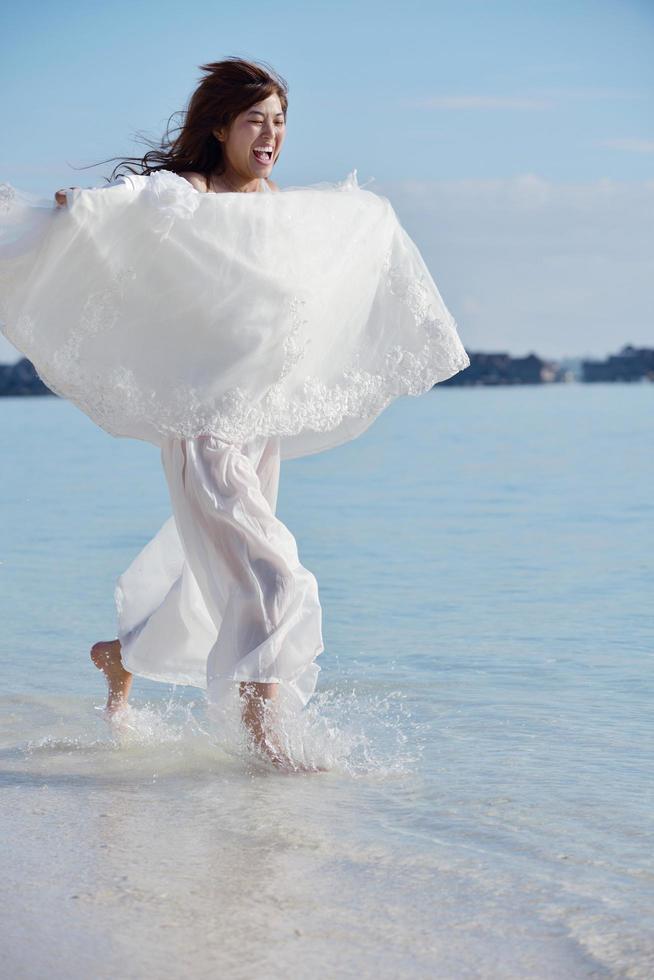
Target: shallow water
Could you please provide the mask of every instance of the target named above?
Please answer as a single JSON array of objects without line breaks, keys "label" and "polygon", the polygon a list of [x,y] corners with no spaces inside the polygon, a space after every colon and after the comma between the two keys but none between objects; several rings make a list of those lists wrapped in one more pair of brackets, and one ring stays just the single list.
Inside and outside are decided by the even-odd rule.
[{"label": "shallow water", "polygon": [[284,776],[248,754],[237,730],[208,716],[202,692],[135,680],[133,709],[119,730],[110,730],[101,716],[102,680],[87,658],[92,641],[114,636],[113,581],[170,513],[156,448],[110,438],[67,403],[48,398],[0,400],[2,456],[0,572],[4,601],[0,711],[0,770],[2,854],[3,919],[0,932],[7,975],[26,977],[479,977],[650,977],[654,974],[652,824],[652,520],[651,385],[565,386],[504,389],[443,389],[397,402],[358,440],[337,450],[283,464],[278,513],[296,535],[302,560],[320,582],[326,644],[316,698],[291,738],[306,760],[330,764],[329,773]]}]

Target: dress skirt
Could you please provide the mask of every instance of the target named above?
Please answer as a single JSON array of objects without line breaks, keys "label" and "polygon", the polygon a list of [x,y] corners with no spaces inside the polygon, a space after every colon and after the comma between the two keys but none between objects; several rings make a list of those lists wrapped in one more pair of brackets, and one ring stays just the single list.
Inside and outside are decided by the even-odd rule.
[{"label": "dress skirt", "polygon": [[300,563],[295,537],[275,515],[280,475],[280,437],[258,437],[239,445],[209,435],[192,439],[168,438],[160,450],[173,513],[117,580],[115,595],[122,662],[131,673],[167,683],[189,685],[205,689],[210,704],[221,704],[234,695],[239,681],[279,682],[279,698],[291,707],[302,708],[314,692],[320,667],[313,661],[324,650],[321,608],[316,577]]}]

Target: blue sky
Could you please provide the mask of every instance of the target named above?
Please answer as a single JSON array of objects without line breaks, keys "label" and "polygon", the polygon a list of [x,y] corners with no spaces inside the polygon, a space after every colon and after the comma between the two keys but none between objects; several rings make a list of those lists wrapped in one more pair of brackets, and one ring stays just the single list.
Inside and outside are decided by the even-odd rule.
[{"label": "blue sky", "polygon": [[[469,350],[535,350],[545,356],[602,355],[628,341],[654,344],[654,244],[654,0],[405,2],[303,3],[178,2],[48,3],[33,0],[4,11],[0,53],[2,149],[0,180],[48,196],[60,185],[94,186],[111,167],[78,172],[70,168],[116,155],[137,153],[136,131],[158,137],[169,115],[184,105],[199,76],[198,65],[232,54],[268,61],[290,84],[288,134],[274,177],[281,186],[339,179],[356,167],[360,182],[388,197],[423,254]],[[16,352],[2,340],[0,359],[13,360]]]}]

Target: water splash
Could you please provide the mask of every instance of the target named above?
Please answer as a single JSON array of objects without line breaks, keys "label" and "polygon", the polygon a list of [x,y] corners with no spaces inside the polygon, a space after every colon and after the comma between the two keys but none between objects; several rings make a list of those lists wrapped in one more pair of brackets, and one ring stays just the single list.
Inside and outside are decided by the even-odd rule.
[{"label": "water splash", "polygon": [[[266,725],[285,754],[299,765],[358,778],[386,779],[415,772],[423,753],[423,727],[414,719],[407,703],[407,695],[398,690],[378,692],[354,683],[315,694],[305,709],[298,712],[271,701],[266,707]],[[105,723],[100,733],[82,720],[82,728],[78,727],[79,713],[69,714],[65,730],[28,741],[24,748],[25,753],[32,756],[80,753],[141,752],[174,745],[176,762],[184,767],[184,759],[197,765],[202,758],[269,769],[271,764],[254,746],[241,720],[236,686],[233,699],[219,707],[207,704],[204,695],[190,702],[173,693],[167,700],[128,704],[109,715],[104,708],[95,707],[96,716]],[[70,733],[73,720],[77,731]]]},{"label": "water splash", "polygon": [[[299,712],[270,701],[266,709],[266,724],[274,734],[276,743],[288,757],[302,766],[339,772],[354,777],[371,777],[385,778],[415,771],[423,752],[422,727],[413,720],[403,692],[361,693],[354,687],[350,690],[330,690],[315,694],[305,709]],[[212,739],[231,755],[243,755],[244,750],[253,753],[253,747],[246,737],[235,706],[232,702],[228,707],[208,707],[208,724]]]},{"label": "water splash", "polygon": [[128,703],[110,714],[103,708],[100,713],[107,723],[111,738],[117,747],[159,745],[182,742],[195,734],[203,733],[194,714],[195,702],[186,702],[170,697],[166,703],[146,703],[140,706]]}]

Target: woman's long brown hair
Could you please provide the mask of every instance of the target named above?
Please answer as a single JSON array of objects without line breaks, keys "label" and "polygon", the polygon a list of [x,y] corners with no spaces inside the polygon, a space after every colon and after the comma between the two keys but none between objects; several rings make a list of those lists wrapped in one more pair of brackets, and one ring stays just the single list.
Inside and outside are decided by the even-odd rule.
[{"label": "woman's long brown hair", "polygon": [[[119,160],[107,182],[122,174],[149,174],[164,169],[178,173],[185,171],[196,171],[209,178],[212,174],[218,176],[225,168],[222,145],[213,135],[212,130],[224,126],[228,127],[236,116],[273,93],[278,95],[286,119],[288,103],[288,87],[286,81],[264,62],[251,62],[235,56],[230,56],[220,61],[200,66],[205,75],[192,95],[186,108],[172,114],[169,118],[165,133],[158,143],[140,134],[136,137],[151,147],[142,157],[114,157],[100,162],[105,163]],[[171,129],[171,121],[180,116],[180,122]]]}]

